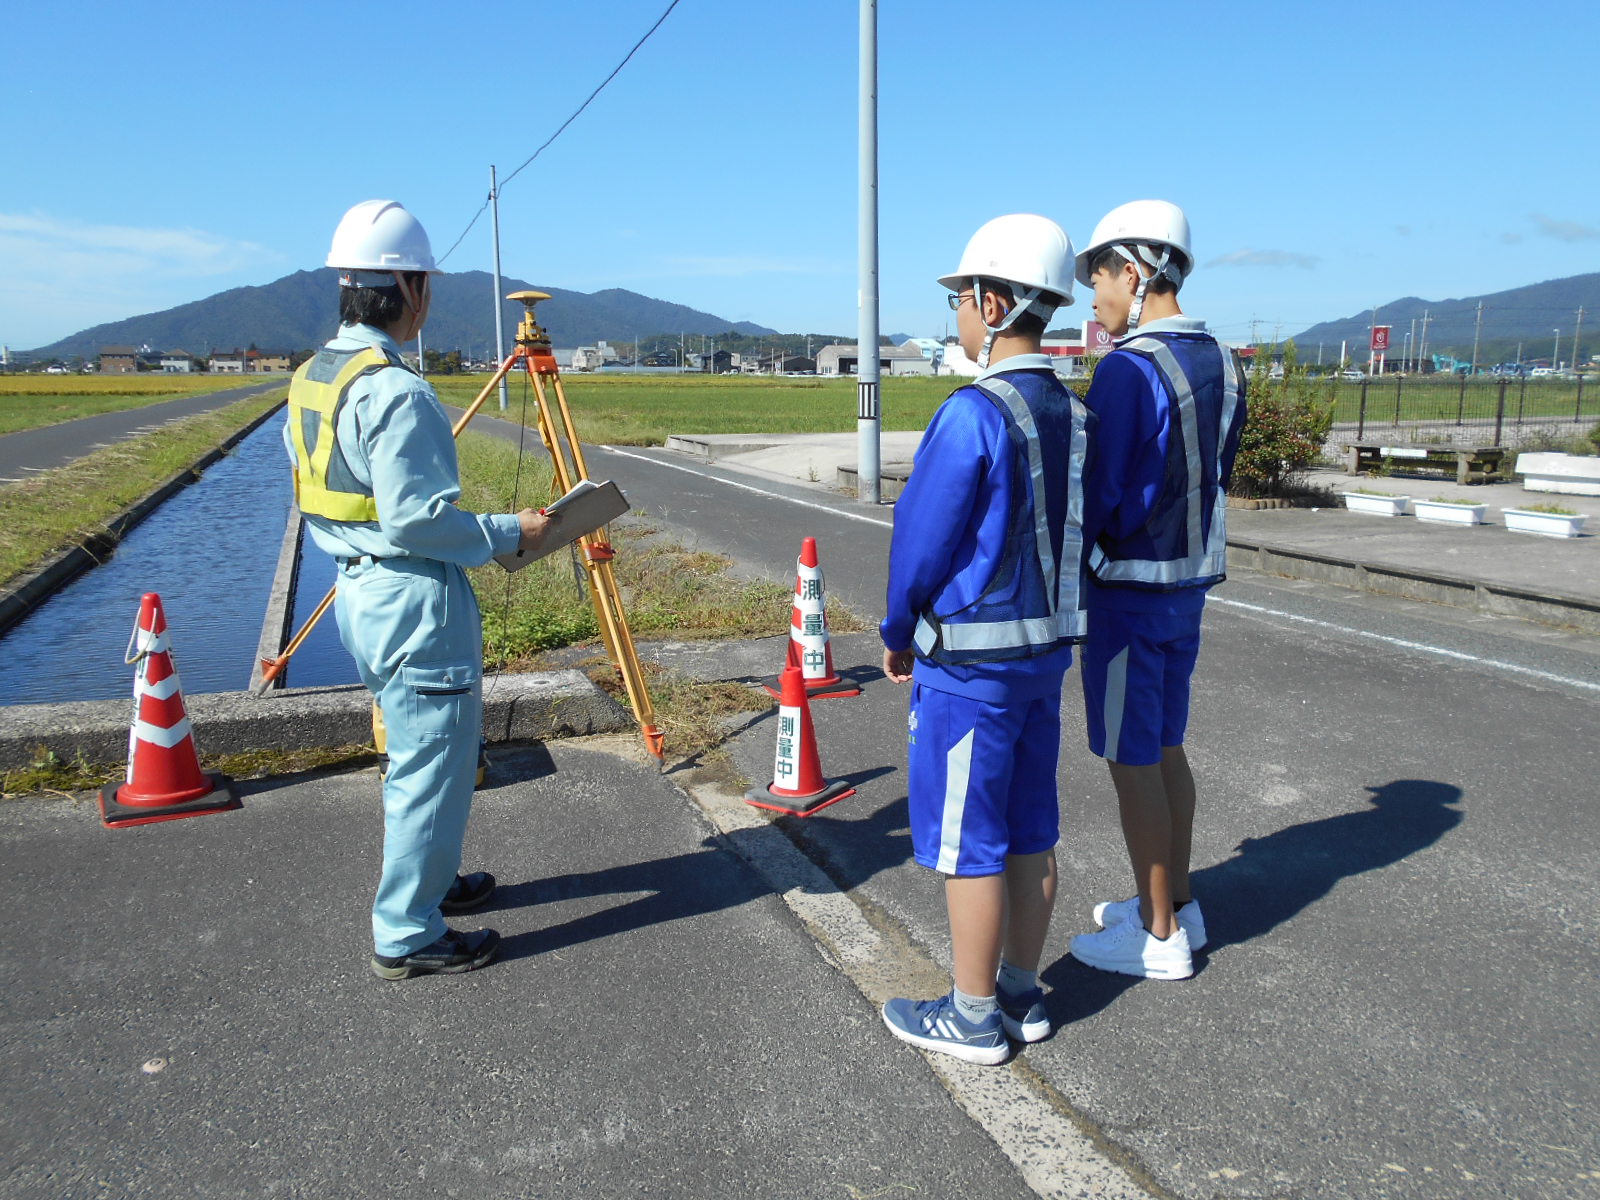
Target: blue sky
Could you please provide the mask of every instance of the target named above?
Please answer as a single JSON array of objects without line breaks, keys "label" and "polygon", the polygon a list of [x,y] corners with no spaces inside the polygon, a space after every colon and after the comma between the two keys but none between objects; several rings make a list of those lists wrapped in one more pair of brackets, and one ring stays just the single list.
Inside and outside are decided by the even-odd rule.
[{"label": "blue sky", "polygon": [[[1146,3],[1105,9],[1059,0],[879,0],[882,331],[942,335],[949,316],[938,284],[977,225],[1005,211],[1038,211],[1057,219],[1080,244],[1110,206],[1151,195],[1183,204],[1193,223],[1199,268],[1184,290],[1185,307],[1234,340],[1288,333],[1392,299],[1465,297],[1600,268],[1600,165],[1586,75],[1600,26],[1600,8],[1564,0],[1514,10],[1473,1],[1376,5]],[[20,5],[8,19],[0,98],[6,143],[0,198],[0,343],[29,349],[87,327],[320,265],[339,215],[360,198],[396,197],[420,216],[442,255],[485,201],[491,163],[504,179],[553,133],[665,10],[670,0],[432,4],[401,2]],[[856,330],[857,0],[780,3],[682,0],[657,32],[563,136],[503,188],[500,211],[505,274],[586,292],[615,286],[789,332]],[[446,261],[447,270],[491,267],[487,214]],[[1083,298],[1056,323],[1076,323],[1088,307]]]}]

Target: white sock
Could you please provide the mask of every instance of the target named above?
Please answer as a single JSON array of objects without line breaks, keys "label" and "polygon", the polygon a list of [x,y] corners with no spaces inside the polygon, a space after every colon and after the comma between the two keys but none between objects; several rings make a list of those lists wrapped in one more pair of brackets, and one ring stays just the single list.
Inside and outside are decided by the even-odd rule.
[{"label": "white sock", "polygon": [[996,997],[992,994],[986,997],[969,996],[953,986],[952,995],[955,1006],[962,1017],[970,1023],[979,1024],[985,1022],[998,1011],[998,1003]]}]

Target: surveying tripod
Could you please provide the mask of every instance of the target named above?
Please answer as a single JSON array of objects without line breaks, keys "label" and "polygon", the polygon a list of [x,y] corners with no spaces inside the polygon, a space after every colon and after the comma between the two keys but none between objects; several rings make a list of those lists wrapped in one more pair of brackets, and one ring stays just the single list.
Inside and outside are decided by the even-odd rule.
[{"label": "surveying tripod", "polygon": [[[516,333],[516,346],[452,428],[452,435],[457,438],[499,385],[520,363],[536,392],[538,431],[553,463],[556,495],[564,495],[578,480],[589,478],[548,335],[536,321],[535,304],[551,298],[548,293],[530,290],[508,294],[507,299],[519,301],[526,307]],[[654,715],[611,566],[615,553],[601,529],[578,539],[599,627],[610,659],[619,672],[648,752],[664,764],[664,743]],[[337,588],[333,588],[275,660],[263,660],[258,693],[267,691],[334,600]],[[543,382],[550,378],[562,427],[558,431]]]},{"label": "surveying tripod", "polygon": [[[552,461],[556,495],[563,495],[579,481],[589,477],[549,337],[536,320],[535,305],[552,297],[547,293],[528,289],[509,294],[506,298],[522,303],[526,309],[516,331],[515,347],[458,422],[456,432],[467,423],[506,376],[520,364],[536,392],[538,433]],[[649,753],[664,763],[663,733],[658,728],[612,568],[615,552],[603,528],[578,539],[582,564],[588,576],[590,594],[608,656],[622,678],[629,701]],[[555,401],[553,410],[544,380],[548,379]]]}]

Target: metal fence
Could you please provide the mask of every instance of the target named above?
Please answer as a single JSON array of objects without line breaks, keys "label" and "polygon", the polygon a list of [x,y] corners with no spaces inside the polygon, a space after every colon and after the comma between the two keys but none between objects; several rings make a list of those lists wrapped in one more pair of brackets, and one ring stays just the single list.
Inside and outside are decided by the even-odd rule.
[{"label": "metal fence", "polygon": [[1398,375],[1337,383],[1334,392],[1334,429],[1329,443],[1378,436],[1419,443],[1519,447],[1580,439],[1600,421],[1600,385],[1581,379]]}]

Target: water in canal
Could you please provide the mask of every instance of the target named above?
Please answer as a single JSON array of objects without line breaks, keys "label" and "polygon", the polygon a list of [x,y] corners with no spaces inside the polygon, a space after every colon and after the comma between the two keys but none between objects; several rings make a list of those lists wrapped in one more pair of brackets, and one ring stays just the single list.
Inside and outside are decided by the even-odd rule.
[{"label": "water in canal", "polygon": [[[172,639],[173,656],[186,694],[247,689],[293,493],[281,438],[282,416],[275,413],[197,481],[175,495],[127,535],[110,560],[74,580],[0,638],[0,705],[132,697],[133,669],[123,661],[143,592],[160,594]],[[331,610],[289,663],[288,684],[294,687],[357,683],[356,668],[339,641]],[[334,564],[305,538],[294,625],[298,628],[333,584]]]}]

